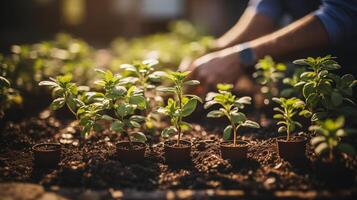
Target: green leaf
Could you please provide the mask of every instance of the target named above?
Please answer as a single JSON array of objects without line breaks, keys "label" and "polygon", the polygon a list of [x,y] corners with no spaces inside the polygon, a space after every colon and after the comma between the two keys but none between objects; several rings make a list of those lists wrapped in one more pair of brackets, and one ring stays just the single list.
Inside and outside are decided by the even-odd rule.
[{"label": "green leaf", "polygon": [[318,94],[314,93],[312,93],[307,97],[306,101],[306,105],[307,104],[309,108],[313,108],[316,107],[316,106],[319,102],[320,98]]},{"label": "green leaf", "polygon": [[248,96],[243,96],[245,97],[242,97],[235,101],[235,102],[243,104],[251,104],[251,102],[252,98]]},{"label": "green leaf", "polygon": [[233,89],[233,84],[223,84],[219,83],[218,85],[217,83],[217,89],[223,91],[229,91]]},{"label": "green leaf", "polygon": [[137,115],[132,115],[130,118],[130,120],[136,121],[136,122],[140,123],[145,121],[147,119],[143,116]]},{"label": "green leaf", "polygon": [[343,101],[343,97],[340,93],[336,92],[332,92],[331,95],[331,100],[334,105],[337,106],[341,105]]},{"label": "green leaf", "polygon": [[190,85],[191,86],[198,85],[201,83],[197,80],[190,80],[183,83],[186,85]]},{"label": "green leaf", "polygon": [[356,149],[351,145],[346,143],[342,143],[338,145],[337,148],[342,152],[352,155],[356,155]]},{"label": "green leaf", "polygon": [[327,151],[328,149],[328,144],[326,143],[320,143],[314,150],[316,154],[321,155],[322,153]]},{"label": "green leaf", "polygon": [[138,109],[145,109],[146,107],[146,101],[144,97],[142,96],[131,96],[129,99],[129,103],[132,104],[136,105],[140,108]]},{"label": "green leaf", "polygon": [[297,59],[299,60],[294,60],[293,63],[297,65],[309,65],[309,63],[304,60],[306,59]]},{"label": "green leaf", "polygon": [[279,127],[278,131],[279,133],[283,133],[287,131],[287,128],[284,126],[280,126],[282,127]]},{"label": "green leaf", "polygon": [[276,119],[283,119],[284,117],[284,115],[282,114],[277,114],[273,115],[273,118]]},{"label": "green leaf", "polygon": [[141,132],[136,132],[134,133],[133,134],[133,138],[138,141],[143,142],[147,141],[147,139],[145,135],[146,134],[144,134]]},{"label": "green leaf", "polygon": [[155,89],[160,92],[175,93],[176,92],[175,88],[171,87],[168,87],[160,86]]},{"label": "green leaf", "polygon": [[100,124],[94,123],[93,125],[93,129],[95,132],[99,132],[99,131],[103,130],[103,128]]},{"label": "green leaf", "polygon": [[117,120],[113,122],[111,126],[111,129],[116,132],[121,132],[123,131],[123,127],[124,125],[122,121]]},{"label": "green leaf", "polygon": [[204,108],[207,109],[214,105],[218,103],[219,102],[217,102],[213,100],[209,101],[208,101],[204,104]]},{"label": "green leaf", "polygon": [[222,111],[218,110],[212,110],[214,111],[210,111],[207,115],[207,117],[212,118],[219,118],[225,115],[224,114]]},{"label": "green leaf", "polygon": [[101,118],[108,121],[112,121],[115,120],[114,118],[108,115],[103,115]]},{"label": "green leaf", "polygon": [[189,116],[195,109],[197,104],[197,100],[195,99],[190,99],[184,106],[183,104],[181,115],[184,117]]},{"label": "green leaf", "polygon": [[164,129],[163,130],[161,133],[161,136],[165,138],[166,138],[177,132],[176,128],[172,126]]},{"label": "green leaf", "polygon": [[[51,81],[41,81],[39,84],[39,86],[49,86],[56,87],[59,85],[55,82]],[[7,87],[10,87],[10,85],[9,81],[8,84],[9,86]]]},{"label": "green leaf", "polygon": [[304,85],[303,90],[303,94],[305,98],[309,97],[311,93],[312,94],[314,90],[314,87],[315,89],[314,83],[308,83]]},{"label": "green leaf", "polygon": [[203,101],[199,96],[190,94],[184,95],[187,97],[192,97],[190,98],[195,99],[201,103],[203,103]]},{"label": "green leaf", "polygon": [[50,107],[52,110],[56,110],[63,107],[65,103],[65,99],[63,98],[58,98],[56,99],[51,103]]},{"label": "green leaf", "polygon": [[326,141],[326,138],[323,136],[315,136],[317,137],[313,137],[310,142],[311,144],[311,145],[315,146],[320,143]]},{"label": "green leaf", "polygon": [[131,127],[134,128],[140,128],[141,126],[139,123],[133,120],[130,120],[129,122]]},{"label": "green leaf", "polygon": [[229,140],[231,136],[232,132],[232,127],[233,126],[229,125],[224,129],[223,134],[223,139],[225,140]]},{"label": "green leaf", "polygon": [[239,124],[243,123],[247,119],[244,113],[238,112],[232,112],[231,115],[231,119],[234,124]]},{"label": "green leaf", "polygon": [[242,125],[242,126],[252,128],[260,128],[260,125],[256,122],[250,120],[246,120]]}]

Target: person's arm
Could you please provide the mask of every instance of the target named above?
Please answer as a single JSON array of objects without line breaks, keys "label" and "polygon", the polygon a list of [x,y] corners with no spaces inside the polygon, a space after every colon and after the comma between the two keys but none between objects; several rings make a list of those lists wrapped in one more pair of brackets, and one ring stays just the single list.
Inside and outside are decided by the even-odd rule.
[{"label": "person's arm", "polygon": [[216,40],[215,46],[216,50],[223,49],[241,43],[246,42],[270,33],[276,29],[276,23],[282,12],[280,2],[279,0],[250,0],[248,8],[244,12],[236,24],[228,31],[222,36]]},{"label": "person's arm", "polygon": [[222,49],[257,38],[266,34],[270,33],[275,30],[275,26],[272,19],[269,17],[256,12],[253,8],[247,8],[244,12],[238,22],[227,32],[222,36],[216,40],[215,47],[217,50]]},{"label": "person's arm", "polygon": [[329,37],[327,32],[320,20],[314,15],[310,14],[280,30],[249,42],[250,47],[256,55],[257,59],[263,58],[265,55],[269,55],[278,60],[287,60],[293,57],[297,54],[301,54],[303,52],[309,52],[310,50],[321,49],[329,44]]},{"label": "person's arm", "polygon": [[[280,30],[259,38],[251,41],[248,43],[250,47],[255,54],[256,59],[262,58],[266,55],[271,55],[273,58],[286,59],[295,52],[304,51],[311,49],[321,48],[325,46],[329,43],[328,35],[320,20],[314,15],[311,14],[295,22]],[[244,72],[242,62],[241,64],[239,55],[240,51],[239,45],[208,54],[196,60],[193,64],[192,78],[197,79],[204,84],[206,89],[204,91],[209,91],[218,83],[235,83],[242,73]]]}]

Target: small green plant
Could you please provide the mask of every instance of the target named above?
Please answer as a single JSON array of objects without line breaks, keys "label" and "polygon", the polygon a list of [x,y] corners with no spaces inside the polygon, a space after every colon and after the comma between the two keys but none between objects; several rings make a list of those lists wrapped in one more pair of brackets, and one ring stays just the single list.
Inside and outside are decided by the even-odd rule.
[{"label": "small green plant", "polygon": [[51,88],[52,90],[52,94],[54,99],[50,106],[51,110],[57,110],[61,108],[65,105],[67,106],[70,111],[78,119],[77,113],[77,109],[82,106],[84,106],[84,104],[81,100],[77,98],[78,96],[78,88],[76,84],[72,82],[71,83],[72,77],[71,75],[66,75],[62,76],[57,76],[55,79],[51,77],[49,81],[42,81],[38,84],[41,86],[47,86]]},{"label": "small green plant", "polygon": [[125,78],[120,80],[121,84],[130,85],[136,85],[138,88],[143,90],[143,94],[146,100],[147,105],[145,111],[146,120],[145,121],[145,129],[152,129],[155,123],[154,123],[156,119],[154,113],[158,104],[162,103],[156,98],[156,89],[157,85],[161,82],[162,77],[166,75],[166,73],[162,71],[157,71],[156,68],[158,61],[154,59],[148,59],[150,60],[145,60],[141,62],[135,62],[132,64],[122,64],[121,67],[124,71]]},{"label": "small green plant", "polygon": [[255,66],[256,72],[253,73],[253,77],[257,80],[258,83],[262,85],[261,90],[262,93],[266,96],[266,100],[264,102],[265,104],[269,104],[269,103],[273,97],[277,95],[278,91],[275,85],[278,81],[284,77],[284,73],[283,73],[286,69],[285,65],[281,63],[275,63],[273,59],[269,56],[265,56],[263,59],[259,60],[257,64]]},{"label": "small green plant", "polygon": [[136,131],[134,133],[130,132],[134,129],[142,127],[140,123],[145,122],[145,117],[140,115],[135,115],[136,110],[142,110],[146,109],[147,104],[145,99],[143,95],[143,91],[135,86],[130,86],[128,89],[120,84],[121,82],[121,76],[115,75],[110,71],[96,70],[101,75],[102,79],[96,82],[97,85],[101,86],[104,92],[95,95],[103,97],[98,99],[100,106],[98,107],[111,113],[114,113],[114,115],[101,114],[103,112],[99,112],[100,118],[111,122],[111,129],[116,132],[122,134],[128,138],[130,144],[130,148],[132,148],[132,138],[139,141],[144,142],[147,140],[145,135],[142,132]]},{"label": "small green plant", "polygon": [[171,87],[166,87],[162,86],[157,88],[158,91],[170,93],[175,95],[175,98],[169,98],[165,107],[159,107],[158,112],[169,117],[171,120],[171,126],[163,130],[161,134],[164,138],[171,136],[174,132],[178,134],[177,142],[176,145],[180,146],[180,141],[183,130],[190,126],[190,124],[183,121],[183,118],[188,116],[192,114],[196,107],[198,101],[203,102],[200,98],[194,95],[184,94],[184,86],[191,85],[198,85],[200,81],[194,80],[185,80],[187,76],[190,72],[182,72],[176,71],[178,72],[169,72],[167,76],[175,85]]},{"label": "small green plant", "polygon": [[[351,112],[351,110],[355,110],[355,103],[351,98],[353,95],[353,88],[357,83],[353,75],[349,74],[344,75],[341,77],[330,72],[330,71],[342,68],[333,58],[335,57],[327,56],[325,57],[310,58],[305,59],[295,60],[293,64],[308,66],[309,71],[303,72],[300,76],[300,81],[294,85],[297,87],[302,87],[302,93],[307,106],[312,113],[313,111],[312,121],[316,121],[325,118],[334,113],[339,113],[342,111],[346,111]],[[353,106],[346,106],[342,103],[345,102]]]},{"label": "small green plant", "polygon": [[4,117],[5,113],[5,110],[9,108],[13,105],[16,104],[18,105],[22,103],[22,98],[19,94],[18,91],[12,88],[10,82],[5,77],[1,76],[0,77],[0,119]]},{"label": "small green plant", "polygon": [[356,132],[355,130],[347,129],[343,129],[345,121],[344,117],[339,117],[335,120],[329,119],[322,121],[318,121],[317,125],[310,126],[308,130],[316,132],[317,135],[311,139],[311,143],[314,147],[315,154],[321,155],[327,155],[327,159],[331,162],[334,158],[334,154],[336,150],[345,153],[353,155],[357,154],[355,148],[351,145],[347,143],[341,141],[341,138],[349,135]]},{"label": "small green plant", "polygon": [[296,127],[302,127],[301,123],[297,121],[294,119],[297,114],[307,117],[308,117],[312,114],[307,110],[305,108],[305,103],[301,100],[297,98],[294,97],[289,99],[283,98],[275,98],[271,99],[278,104],[279,104],[279,107],[274,107],[274,111],[278,112],[278,114],[276,114],[272,117],[279,120],[277,124],[278,125],[280,126],[278,130],[279,133],[287,132],[287,136],[286,140],[289,141],[291,138],[291,134],[294,130],[295,132]]},{"label": "small green plant", "polygon": [[303,72],[305,72],[305,71],[304,67],[295,67],[291,76],[288,76],[283,79],[284,88],[280,91],[280,96],[287,98],[293,97],[302,98],[302,95],[300,91],[302,91],[302,86],[296,87],[295,86],[299,81],[300,83],[300,77]]},{"label": "small green plant", "polygon": [[246,104],[251,104],[251,97],[245,96],[246,97],[237,98],[231,91],[234,85],[228,84],[217,84],[218,93],[209,93],[206,98],[206,102],[203,108],[207,109],[216,104],[219,104],[222,108],[216,110],[210,111],[207,115],[207,117],[214,118],[219,118],[225,116],[230,121],[230,125],[225,128],[223,132],[223,137],[226,141],[231,137],[232,131],[234,136],[233,141],[234,146],[236,146],[237,140],[237,131],[240,127],[244,127],[259,128],[259,124],[253,121],[247,119],[246,115],[242,112],[239,111],[244,108]]}]

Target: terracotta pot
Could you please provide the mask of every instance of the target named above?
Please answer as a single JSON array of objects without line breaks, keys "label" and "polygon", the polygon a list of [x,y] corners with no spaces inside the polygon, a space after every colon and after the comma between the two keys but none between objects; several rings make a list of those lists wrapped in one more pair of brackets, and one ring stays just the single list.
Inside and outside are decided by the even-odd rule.
[{"label": "terracotta pot", "polygon": [[230,141],[225,141],[220,143],[220,145],[221,155],[223,159],[228,159],[232,161],[230,162],[235,162],[247,158],[248,144],[248,142],[240,140],[237,140],[237,145],[235,146],[233,146],[233,140],[228,140]]},{"label": "terracotta pot", "polygon": [[192,144],[190,141],[184,140],[180,140],[180,145],[178,146],[176,146],[177,141],[175,140],[164,141],[164,153],[165,161],[170,164],[180,164],[187,163],[191,161],[191,148]]},{"label": "terracotta pot", "polygon": [[281,158],[287,161],[296,161],[305,160],[306,158],[305,151],[306,153],[306,147],[307,139],[306,137],[298,136],[291,137],[290,141],[286,141],[286,136],[281,136],[283,137],[278,137],[276,138],[278,149],[278,153],[280,157]]},{"label": "terracotta pot", "polygon": [[34,161],[35,166],[45,168],[52,168],[57,166],[61,159],[61,145],[58,143],[41,143],[33,146],[32,149]]},{"label": "terracotta pot", "polygon": [[130,148],[130,142],[128,141],[121,141],[116,144],[116,149],[118,156],[121,161],[131,163],[140,162],[144,160],[145,152],[146,148],[146,144],[141,142],[131,142],[132,144],[132,148]]}]

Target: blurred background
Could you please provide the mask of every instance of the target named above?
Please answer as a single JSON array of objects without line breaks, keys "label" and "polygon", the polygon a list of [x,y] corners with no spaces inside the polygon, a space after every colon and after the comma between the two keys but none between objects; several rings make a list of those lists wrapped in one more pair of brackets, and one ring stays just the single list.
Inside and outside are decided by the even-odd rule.
[{"label": "blurred background", "polygon": [[237,21],[247,4],[248,0],[138,0],[25,0],[0,0],[0,51],[3,53],[8,53],[11,45],[15,44],[32,43],[44,40],[53,39],[54,35],[59,32],[64,32],[83,39],[91,45],[97,48],[106,48],[114,38],[121,36],[127,38],[137,37],[158,32],[163,32],[167,31],[169,22],[177,20],[187,20],[193,23],[197,27],[209,35],[217,36],[223,33]]}]

